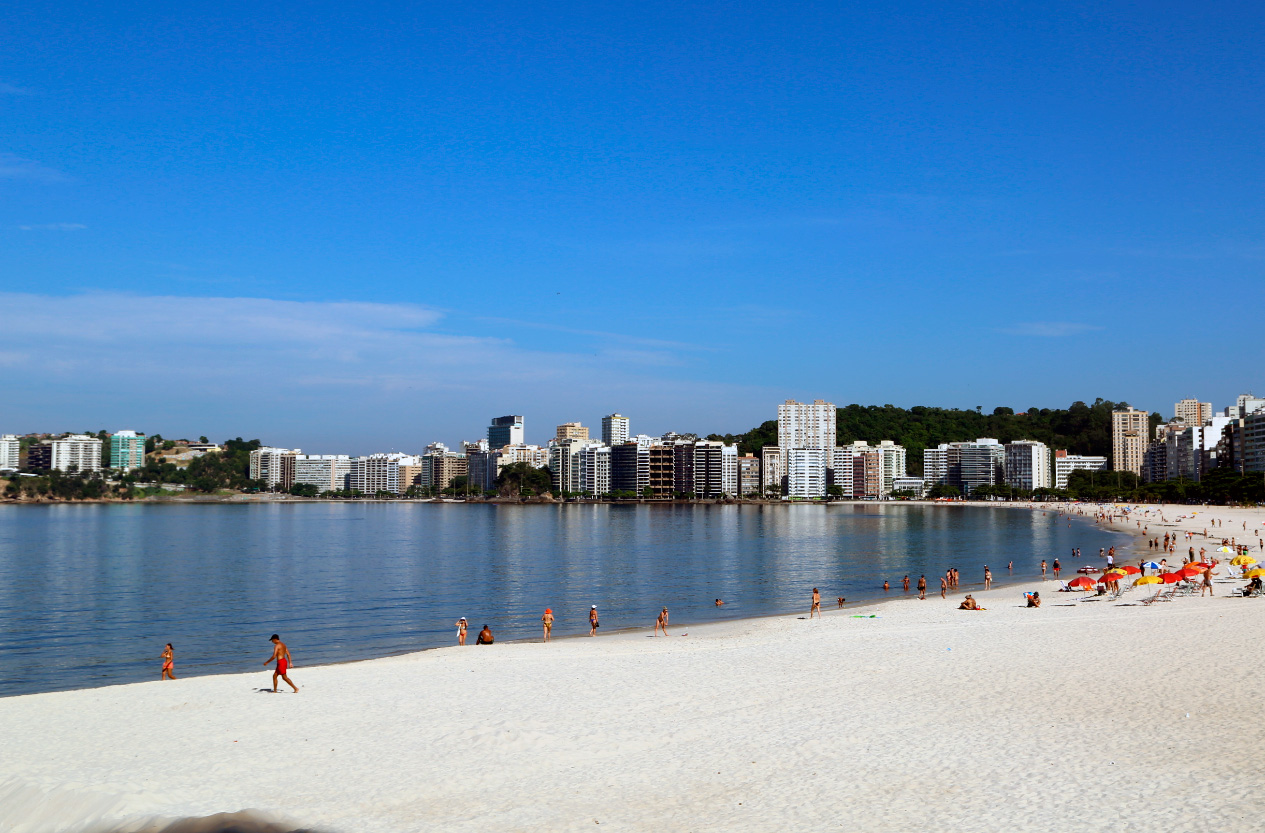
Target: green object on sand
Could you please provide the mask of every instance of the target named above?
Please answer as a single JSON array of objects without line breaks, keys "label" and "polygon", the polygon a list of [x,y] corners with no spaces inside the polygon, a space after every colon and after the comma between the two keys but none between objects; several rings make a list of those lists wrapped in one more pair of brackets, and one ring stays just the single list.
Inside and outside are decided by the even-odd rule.
[{"label": "green object on sand", "polygon": [[872,614],[868,616],[864,615],[852,615],[851,619],[852,618],[878,618],[878,615]]}]

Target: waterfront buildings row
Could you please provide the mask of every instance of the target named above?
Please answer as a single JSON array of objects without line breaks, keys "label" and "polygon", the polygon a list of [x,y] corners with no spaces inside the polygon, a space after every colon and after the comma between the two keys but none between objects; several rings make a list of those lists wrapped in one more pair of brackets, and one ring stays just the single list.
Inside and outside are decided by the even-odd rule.
[{"label": "waterfront buildings row", "polygon": [[1265,399],[1246,392],[1239,396],[1234,404],[1215,414],[1211,403],[1186,398],[1175,404],[1173,419],[1157,425],[1152,434],[1148,425],[1140,438],[1132,430],[1118,437],[1116,417],[1122,423],[1132,416],[1127,412],[1114,412],[1113,417],[1113,441],[1126,444],[1117,457],[1127,464],[1137,459],[1137,466],[1116,464],[1118,470],[1135,472],[1146,482],[1173,480],[1199,481],[1213,469],[1224,468],[1241,473],[1265,473]]}]

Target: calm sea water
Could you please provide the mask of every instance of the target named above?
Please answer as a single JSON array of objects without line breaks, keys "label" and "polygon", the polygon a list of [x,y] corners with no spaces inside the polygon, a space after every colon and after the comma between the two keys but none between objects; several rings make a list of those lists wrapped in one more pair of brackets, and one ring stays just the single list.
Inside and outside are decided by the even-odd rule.
[{"label": "calm sea water", "polygon": [[827,506],[686,506],[407,504],[366,503],[0,506],[0,696],[157,679],[163,643],[174,642],[179,676],[260,670],[271,649],[267,637],[278,631],[292,648],[297,666],[369,658],[453,644],[456,618],[469,617],[473,632],[488,622],[499,640],[539,636],[539,615],[550,605],[558,618],[555,635],[586,633],[589,604],[598,604],[603,630],[650,626],[660,606],[670,607],[674,625],[806,610],[812,586],[819,586],[828,607],[839,594],[853,601],[883,597],[882,582],[925,573],[932,589],[948,565],[961,569],[964,586],[980,582],[984,563],[1004,582],[1012,560],[1016,579],[1039,574],[1039,561],[1066,558],[1075,545],[1088,554],[1125,540],[1088,522],[1005,508],[853,504]]}]

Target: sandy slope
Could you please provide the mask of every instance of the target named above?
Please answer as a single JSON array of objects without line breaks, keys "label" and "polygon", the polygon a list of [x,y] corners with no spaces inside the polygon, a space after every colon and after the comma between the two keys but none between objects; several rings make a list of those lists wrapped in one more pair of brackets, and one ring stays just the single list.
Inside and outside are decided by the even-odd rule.
[{"label": "sandy slope", "polygon": [[1121,603],[1073,602],[1037,580],[1048,602],[1039,610],[1024,609],[1015,587],[980,595],[987,612],[957,611],[956,601],[905,599],[812,621],[783,617],[691,628],[688,636],[651,638],[645,633],[443,650],[355,664],[294,669],[301,695],[257,693],[270,679],[266,672],[0,699],[0,830],[67,831],[92,820],[116,827],[149,816],[184,816],[256,808],[312,826],[341,831],[790,830],[1260,830],[1265,818],[1257,793],[1265,764],[1265,728],[1259,720],[1265,600],[1220,595],[1143,607],[1132,592]]}]

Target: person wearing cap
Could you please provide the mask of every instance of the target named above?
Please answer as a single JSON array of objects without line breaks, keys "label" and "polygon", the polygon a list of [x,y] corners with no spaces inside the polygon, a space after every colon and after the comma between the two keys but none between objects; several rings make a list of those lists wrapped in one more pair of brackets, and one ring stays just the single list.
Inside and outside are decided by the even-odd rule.
[{"label": "person wearing cap", "polygon": [[543,630],[543,641],[546,642],[550,641],[551,631],[554,620],[554,617],[551,608],[547,608],[542,616]]},{"label": "person wearing cap", "polygon": [[599,619],[597,607],[596,605],[592,605],[589,614],[590,626],[590,636],[595,636],[596,629],[599,627]]},{"label": "person wearing cap", "polygon": [[465,617],[461,617],[456,623],[458,644],[464,647],[468,628],[468,622]]}]

